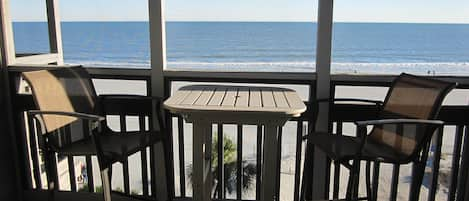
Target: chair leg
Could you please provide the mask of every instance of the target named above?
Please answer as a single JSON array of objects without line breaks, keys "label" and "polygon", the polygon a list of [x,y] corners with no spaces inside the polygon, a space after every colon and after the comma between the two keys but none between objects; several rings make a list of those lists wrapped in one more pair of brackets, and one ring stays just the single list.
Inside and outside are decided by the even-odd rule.
[{"label": "chair leg", "polygon": [[[108,177],[110,181],[112,180],[112,175],[113,173],[112,168],[112,164],[107,168],[108,172]],[[112,183],[111,181],[109,184],[109,189],[112,189]]]},{"label": "chair leg", "polygon": [[354,186],[352,200],[358,200],[359,187],[359,183],[360,167],[360,161],[355,161],[354,163],[355,165],[356,163],[354,172],[355,172],[354,177],[354,181],[353,188]]},{"label": "chair leg", "polygon": [[352,168],[350,169],[349,170],[349,177],[347,185],[346,196],[346,200],[351,200],[353,188],[353,183],[354,177],[353,168]]},{"label": "chair leg", "polygon": [[425,162],[422,162],[418,161],[420,162],[415,162],[415,163],[412,169],[412,180],[410,188],[409,199],[411,201],[417,201],[419,200],[420,190],[424,174],[425,168]]},{"label": "chair leg", "polygon": [[54,201],[55,199],[55,192],[58,188],[58,183],[57,170],[55,154],[54,152],[47,150],[46,150],[44,154],[44,164],[46,169],[46,173],[48,184],[48,193],[49,191],[48,200],[50,201]]},{"label": "chair leg", "polygon": [[109,170],[109,166],[108,168],[101,170],[101,177],[103,189],[104,201],[111,201],[111,188],[110,181]]},{"label": "chair leg", "polygon": [[373,194],[372,190],[371,177],[371,163],[370,161],[366,161],[366,186],[367,200],[372,200]]},{"label": "chair leg", "polygon": [[352,184],[352,175],[350,172],[349,177],[347,184],[346,196],[346,200],[351,200]]},{"label": "chair leg", "polygon": [[378,196],[377,197],[378,191],[379,174],[380,168],[380,162],[374,162],[373,178],[372,183],[372,199],[370,200],[376,201]]},{"label": "chair leg", "polygon": [[308,142],[306,148],[305,159],[303,171],[303,176],[300,195],[300,201],[312,200],[312,186],[313,182],[312,180],[313,176],[314,156],[314,146],[312,143]]},{"label": "chair leg", "polygon": [[350,170],[349,182],[348,183],[346,196],[346,200],[354,200],[352,201],[358,200],[359,183],[360,165],[360,160],[354,160],[352,166],[352,167]]},{"label": "chair leg", "polygon": [[379,175],[379,171],[380,163],[375,161],[374,163],[373,161],[373,176],[371,179],[371,161],[367,161],[366,164],[366,174],[367,200],[375,201],[377,200],[377,196]]}]

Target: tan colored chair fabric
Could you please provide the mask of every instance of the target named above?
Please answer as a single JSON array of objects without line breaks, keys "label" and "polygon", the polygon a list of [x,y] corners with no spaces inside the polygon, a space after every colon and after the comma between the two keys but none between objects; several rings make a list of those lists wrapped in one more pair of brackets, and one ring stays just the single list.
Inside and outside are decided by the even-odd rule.
[{"label": "tan colored chair fabric", "polygon": [[[415,119],[434,119],[442,101],[441,97],[451,83],[442,82],[437,80],[427,79],[421,79],[408,75],[401,75],[390,90],[385,101],[380,117],[380,119],[398,119],[402,118]],[[385,145],[390,147],[402,154],[409,156],[415,152],[423,140],[425,132],[427,126],[423,125],[406,125],[401,128],[394,126],[375,127],[370,134],[368,139],[376,143]]]},{"label": "tan colored chair fabric", "polygon": [[[89,75],[83,67],[59,67],[51,70],[43,70],[26,72],[22,73],[23,78],[27,81],[31,88],[36,105],[38,110],[43,111],[83,113],[86,114],[101,115],[98,106],[98,99],[93,84]],[[86,128],[89,123],[72,116],[48,114],[42,114],[37,116],[43,130],[43,134],[49,134],[50,145],[57,149],[67,146],[72,146],[75,142],[83,140],[89,140],[90,136],[89,129]],[[93,153],[92,150],[88,150],[89,153]]]},{"label": "tan colored chair fabric", "polygon": [[[72,105],[71,101],[67,93],[58,79],[48,71],[42,70],[44,71],[39,71],[27,72],[23,73],[24,78],[28,81],[33,89],[34,96],[39,109],[45,111],[55,111],[76,112]],[[43,115],[42,119],[47,132],[52,132],[69,124],[77,120],[78,119],[74,117],[53,115]]]}]

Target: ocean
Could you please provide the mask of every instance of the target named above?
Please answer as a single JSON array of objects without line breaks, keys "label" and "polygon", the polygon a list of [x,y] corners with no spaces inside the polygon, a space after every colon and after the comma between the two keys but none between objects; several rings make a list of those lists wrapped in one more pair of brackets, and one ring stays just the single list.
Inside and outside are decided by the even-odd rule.
[{"label": "ocean", "polygon": [[[313,72],[315,67],[316,35],[316,23],[269,22],[167,22],[167,52],[168,68],[172,69],[246,71]],[[333,73],[398,73],[402,71],[419,74],[436,74],[469,75],[469,25],[445,24],[402,24],[380,23],[334,23],[332,67]],[[134,68],[150,68],[148,22],[62,22],[64,57],[66,63],[97,67]],[[296,145],[296,122],[287,122],[283,129],[282,147],[280,200],[293,200]],[[14,22],[15,45],[18,53],[48,52],[47,24],[39,22]],[[250,163],[255,163],[257,146],[256,139],[257,126],[243,126],[243,159]],[[192,131],[189,124],[184,124],[184,149],[185,163],[181,166],[175,165],[175,180],[179,180],[179,168],[185,168],[187,179],[192,162]],[[114,87],[122,81],[97,80],[96,85],[106,93],[123,93],[128,88],[133,93],[142,89],[145,93],[145,85],[138,85],[127,83],[125,87]],[[140,154],[129,157],[130,171],[130,186],[133,192],[139,192],[142,188],[140,169]],[[440,170],[447,171],[451,165],[454,131],[450,130],[443,141],[443,156]],[[112,187],[123,189],[123,173],[121,164],[115,164],[113,170]],[[362,94],[372,99],[383,99],[382,89],[366,89]],[[224,125],[224,136],[235,141],[237,134],[235,125]],[[392,166],[383,166],[380,182],[388,186]],[[339,96],[356,95],[352,89],[337,87],[336,92]],[[409,179],[410,166],[404,166],[401,170],[400,180],[405,182]],[[448,188],[443,185],[438,189],[437,200],[447,197]],[[256,194],[253,187],[242,193],[244,199],[254,199]],[[108,123],[111,128],[118,128],[119,120],[110,116]],[[400,196],[407,195],[408,188],[405,184],[399,188]],[[352,124],[344,124],[344,133],[353,133]],[[186,179],[186,188],[188,195],[192,194],[191,184]],[[84,164],[84,158],[75,156],[75,164]],[[389,195],[388,188],[380,188],[379,195]],[[68,174],[61,174],[61,181],[68,181]],[[94,178],[99,178],[99,171],[94,169]],[[346,171],[342,171],[340,178],[347,178]],[[129,129],[136,125],[129,119]],[[174,156],[179,156],[178,149],[174,149]],[[308,89],[304,88],[304,93],[299,92],[308,96]],[[233,198],[235,194],[229,194],[226,198]],[[175,157],[175,164],[179,164],[178,157]],[[175,192],[181,192],[177,184]],[[95,161],[93,168],[99,168]]]},{"label": "ocean", "polygon": [[[316,34],[316,24],[308,22],[167,22],[167,60],[169,69],[196,70],[302,72],[311,72],[315,70]],[[335,23],[333,32],[332,69],[333,73],[393,73],[406,72],[420,74],[456,75],[464,74],[469,75],[469,24],[428,24],[406,23]],[[150,68],[149,33],[148,22],[62,22],[62,33],[65,63],[80,64],[91,67]],[[15,45],[17,53],[48,52],[47,24],[43,22],[14,22]]]}]

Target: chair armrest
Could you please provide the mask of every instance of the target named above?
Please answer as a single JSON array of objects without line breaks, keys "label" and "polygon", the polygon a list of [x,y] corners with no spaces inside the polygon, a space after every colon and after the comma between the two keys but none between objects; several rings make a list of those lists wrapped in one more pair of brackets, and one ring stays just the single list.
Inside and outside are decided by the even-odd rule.
[{"label": "chair armrest", "polygon": [[121,99],[130,100],[151,100],[162,101],[163,99],[162,97],[152,96],[137,95],[123,94],[105,94],[103,95],[99,95],[100,98],[106,99],[110,99],[110,100],[114,99],[123,100]]},{"label": "chair armrest", "polygon": [[333,101],[334,103],[339,102],[356,102],[367,103],[371,103],[379,106],[383,105],[383,101],[375,100],[366,99],[350,98],[338,98],[334,99],[319,99],[315,101],[319,103],[322,102],[331,102]]},{"label": "chair armrest", "polygon": [[383,119],[381,120],[376,120],[358,121],[354,123],[358,126],[378,125],[391,124],[426,124],[443,125],[444,123],[443,121],[437,120],[433,120],[413,119]]},{"label": "chair armrest", "polygon": [[101,95],[99,96],[101,104],[103,115],[115,115],[119,114],[134,115],[138,115],[142,114],[151,115],[151,110],[148,109],[152,107],[153,103],[155,103],[157,107],[161,107],[162,101],[163,99],[159,97],[146,96],[140,95],[113,94],[112,94],[107,95]]},{"label": "chair armrest", "polygon": [[356,153],[358,153],[356,160],[357,159],[358,159],[360,154],[361,154],[365,145],[367,136],[367,130],[366,126],[389,125],[389,124],[393,125],[416,124],[423,124],[435,126],[435,128],[437,128],[443,125],[445,123],[443,121],[437,120],[413,119],[407,119],[401,118],[403,119],[388,119],[374,120],[360,121],[356,121],[355,124],[357,127],[357,137],[361,138],[361,143],[359,148]]},{"label": "chair armrest", "polygon": [[[164,115],[162,113],[162,104],[164,99],[162,97],[152,96],[135,95],[123,94],[109,94],[107,95],[99,95],[102,101],[104,114],[108,115],[111,112],[106,111],[106,107],[103,105],[107,105],[109,103],[113,105],[132,104],[138,104],[138,106],[146,105],[145,107],[151,108],[154,102],[156,105],[156,113],[158,121],[160,125],[160,128],[165,129]],[[142,109],[138,109],[136,110],[132,110],[133,113],[141,114]],[[152,115],[151,110],[145,109],[146,115]],[[125,109],[121,111],[125,113],[130,111]]]},{"label": "chair armrest", "polygon": [[74,117],[87,120],[96,121],[101,121],[105,120],[105,118],[101,116],[89,114],[73,112],[57,111],[48,111],[34,110],[31,110],[27,111],[28,116],[29,115],[52,115],[65,116]]},{"label": "chair armrest", "polygon": [[120,135],[131,135],[146,134],[151,136],[157,139],[165,139],[169,138],[165,135],[163,134],[166,134],[160,131],[141,131],[135,130],[137,131],[112,131],[113,134]]},{"label": "chair armrest", "polygon": [[302,140],[304,141],[305,140],[309,140],[307,139],[311,136],[309,135],[320,134],[332,134],[327,132],[322,132],[311,131],[310,133],[309,131],[306,135],[302,136]]},{"label": "chair armrest", "polygon": [[444,124],[444,122],[439,120],[435,120],[415,119],[407,119],[401,118],[403,119],[388,119],[374,120],[358,121],[354,122],[360,132],[357,132],[357,136],[361,137],[362,138],[366,138],[366,126],[387,125],[392,124],[396,125],[411,124],[427,124],[431,125],[440,126]]}]

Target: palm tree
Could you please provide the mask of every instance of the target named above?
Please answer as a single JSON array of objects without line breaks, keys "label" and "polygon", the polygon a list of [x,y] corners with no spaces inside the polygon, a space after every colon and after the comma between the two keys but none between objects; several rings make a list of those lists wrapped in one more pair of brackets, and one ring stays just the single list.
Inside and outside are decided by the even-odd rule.
[{"label": "palm tree", "polygon": [[[230,194],[236,190],[237,182],[237,175],[236,146],[231,139],[223,136],[223,155],[224,173],[225,191]],[[212,155],[211,159],[213,180],[212,185],[214,189],[213,193],[213,197],[217,197],[216,196],[221,189],[221,182],[218,181],[218,175],[219,171],[218,162],[218,153],[217,149],[218,143],[218,139],[219,138],[215,137],[212,143]],[[244,160],[242,163],[242,189],[248,189],[253,185],[255,176],[257,171],[255,165]],[[192,164],[187,167],[189,181],[192,183]]]}]

